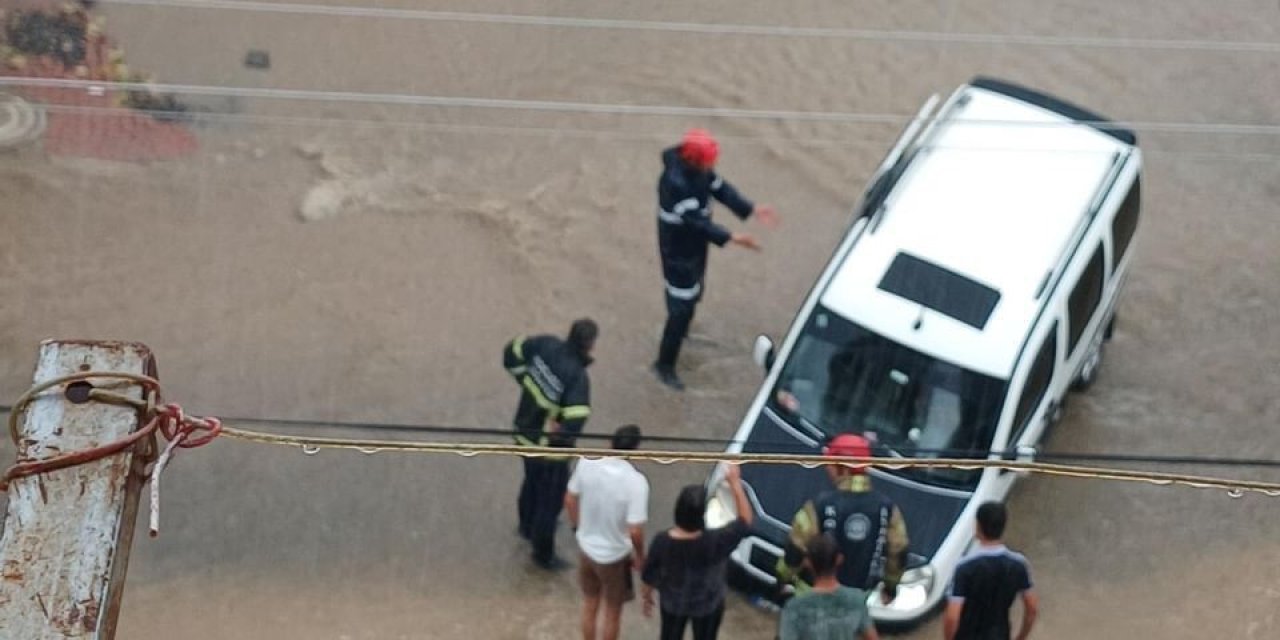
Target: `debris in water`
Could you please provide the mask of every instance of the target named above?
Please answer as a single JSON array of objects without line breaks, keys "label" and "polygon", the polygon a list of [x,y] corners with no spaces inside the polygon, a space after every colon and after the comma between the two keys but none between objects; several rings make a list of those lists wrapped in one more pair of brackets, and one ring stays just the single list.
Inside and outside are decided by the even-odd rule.
[{"label": "debris in water", "polygon": [[260,69],[265,70],[270,68],[270,60],[269,51],[253,49],[248,51],[245,58],[244,65],[249,68]]}]

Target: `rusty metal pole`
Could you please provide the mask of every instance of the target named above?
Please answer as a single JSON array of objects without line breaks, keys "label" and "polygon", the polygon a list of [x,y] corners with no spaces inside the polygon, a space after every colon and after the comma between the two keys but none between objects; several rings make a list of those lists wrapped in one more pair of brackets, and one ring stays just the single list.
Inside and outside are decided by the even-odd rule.
[{"label": "rusty metal pole", "polygon": [[[135,472],[132,450],[82,465],[14,480],[9,486],[7,518],[0,544],[0,638],[32,640],[75,638],[114,639],[143,479]],[[126,436],[140,427],[138,413],[132,408],[85,400],[84,386],[73,389],[52,388],[33,401],[20,419],[19,459],[37,459],[99,446]],[[153,357],[146,346],[135,343],[79,341],[47,341],[41,344],[34,380],[38,383],[82,371],[155,374]],[[105,379],[87,383],[140,399],[143,393],[139,386]]]}]

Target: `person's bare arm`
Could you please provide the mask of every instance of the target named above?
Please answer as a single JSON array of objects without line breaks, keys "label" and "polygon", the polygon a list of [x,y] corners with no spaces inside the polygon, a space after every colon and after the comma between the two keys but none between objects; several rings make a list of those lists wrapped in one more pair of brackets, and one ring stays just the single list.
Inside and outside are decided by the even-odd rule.
[{"label": "person's bare arm", "polygon": [[861,634],[861,640],[880,640],[880,637],[874,625],[872,625],[863,630]]},{"label": "person's bare arm", "polygon": [[944,640],[954,640],[957,632],[963,606],[963,600],[956,600],[952,599],[947,603],[943,618],[943,630]]},{"label": "person's bare arm", "polygon": [[754,511],[746,495],[740,476],[740,469],[738,465],[730,464],[726,466],[724,479],[730,488],[733,495],[737,515],[748,527],[753,523],[755,515]]},{"label": "person's bare arm", "polygon": [[572,528],[576,530],[579,524],[579,504],[578,495],[570,492],[565,494],[564,506],[567,513]]},{"label": "person's bare arm", "polygon": [[1019,640],[1027,640],[1035,623],[1038,616],[1038,611],[1039,605],[1038,596],[1033,590],[1026,590],[1022,592],[1022,597],[1024,612],[1021,627],[1016,637]]},{"label": "person's bare arm", "polygon": [[633,567],[636,571],[640,571],[644,567],[645,553],[644,531],[643,524],[629,526],[629,532],[633,548]]},{"label": "person's bare arm", "polygon": [[655,596],[654,598],[655,589],[645,582],[642,587],[642,601],[643,603],[642,612],[645,617],[652,617],[653,612],[655,605]]}]

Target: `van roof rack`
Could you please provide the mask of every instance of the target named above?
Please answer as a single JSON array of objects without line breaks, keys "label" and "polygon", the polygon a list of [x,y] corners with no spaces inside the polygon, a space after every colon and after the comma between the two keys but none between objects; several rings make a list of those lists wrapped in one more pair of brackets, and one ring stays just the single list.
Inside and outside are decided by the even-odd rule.
[{"label": "van roof rack", "polygon": [[1054,263],[1055,267],[1046,273],[1045,278],[1036,290],[1034,299],[1038,300],[1055,285],[1065,271],[1069,256],[1077,250],[1089,226],[1099,214],[1102,205],[1118,178],[1127,158],[1131,155],[1131,151],[1122,152],[1118,151],[1112,154],[1111,161],[1106,175],[1095,192],[1084,215],[1080,219],[1060,251]]},{"label": "van roof rack", "polygon": [[934,120],[933,113],[940,100],[940,96],[936,93],[931,95],[915,116],[906,126],[895,144],[879,165],[871,183],[862,200],[855,209],[854,219],[874,215],[880,211],[887,195],[910,162],[911,157],[918,148],[923,134]]}]

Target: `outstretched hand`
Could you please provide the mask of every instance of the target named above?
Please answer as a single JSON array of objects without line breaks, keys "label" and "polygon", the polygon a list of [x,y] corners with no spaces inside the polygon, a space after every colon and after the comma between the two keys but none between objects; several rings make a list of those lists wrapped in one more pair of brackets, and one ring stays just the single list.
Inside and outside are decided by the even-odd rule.
[{"label": "outstretched hand", "polygon": [[731,487],[740,481],[741,474],[740,467],[735,464],[726,464],[723,477],[725,484]]},{"label": "outstretched hand", "polygon": [[775,208],[770,205],[757,205],[753,210],[754,216],[767,228],[771,229],[777,227],[780,222],[780,219]]},{"label": "outstretched hand", "polygon": [[730,242],[738,246],[757,251],[761,250],[761,246],[758,240],[750,234],[738,232],[733,232],[730,237]]}]

